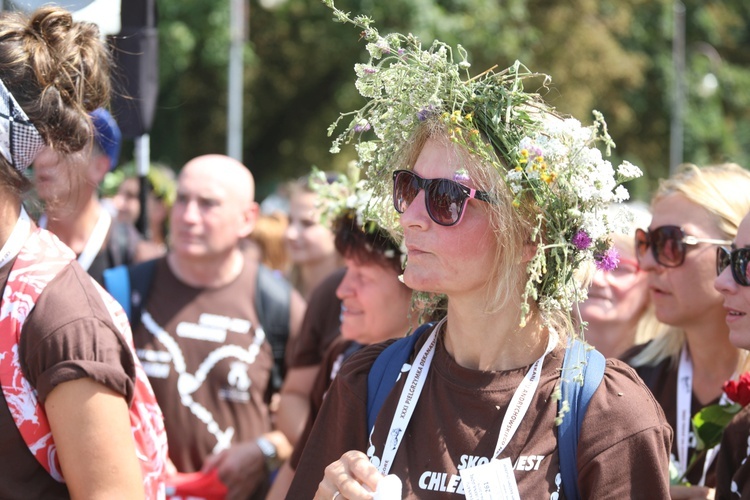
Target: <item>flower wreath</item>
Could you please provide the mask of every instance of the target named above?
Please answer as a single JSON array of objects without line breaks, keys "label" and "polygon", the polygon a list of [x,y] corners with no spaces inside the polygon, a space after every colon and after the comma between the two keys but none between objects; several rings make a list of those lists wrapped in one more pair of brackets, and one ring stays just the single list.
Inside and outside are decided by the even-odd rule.
[{"label": "flower wreath", "polygon": [[[318,195],[321,212],[320,219],[322,224],[334,231],[337,220],[343,217],[355,219],[356,225],[364,231],[370,233],[380,233],[398,246],[402,266],[405,265],[407,251],[403,241],[395,240],[393,233],[383,229],[378,222],[378,216],[374,209],[382,204],[383,200],[375,200],[367,181],[359,179],[359,170],[356,165],[350,163],[347,173],[338,175],[334,181],[330,182],[327,178],[325,173],[314,167],[309,177],[309,187]],[[421,324],[422,319],[431,320],[445,313],[445,295],[413,290],[412,299],[412,310],[418,312]],[[389,259],[394,258],[396,254],[394,249],[389,248],[382,254]],[[398,277],[403,283],[403,276]]]},{"label": "flower wreath", "polygon": [[[602,115],[594,111],[595,124],[586,128],[576,119],[561,117],[536,94],[525,92],[522,85],[526,79],[543,77],[545,87],[550,77],[531,72],[519,62],[502,71],[489,70],[475,77],[469,74],[468,53],[460,46],[456,47],[462,61],[454,63],[452,47],[436,40],[427,51],[416,36],[396,33],[381,36],[369,17],[361,15],[352,17],[336,8],[332,0],[322,0],[334,12],[335,20],[360,27],[370,56],[369,63],[355,65],[356,87],[369,101],[361,109],[341,115],[328,129],[329,137],[344,119],[350,119],[344,131],[335,138],[330,152],[338,153],[342,144],[354,142],[358,157],[357,166],[365,171],[374,200],[390,200],[394,160],[404,142],[409,140],[421,121],[435,116],[447,126],[451,140],[496,169],[514,196],[513,205],[522,210],[532,207],[535,219],[532,240],[538,249],[526,268],[528,277],[523,297],[521,326],[525,324],[532,300],[537,302],[542,313],[558,310],[569,312],[572,305],[587,298],[586,285],[578,279],[579,270],[593,263],[600,269],[611,270],[618,264],[618,256],[608,236],[622,229],[623,218],[607,216],[607,205],[629,199],[628,191],[620,184],[643,175],[639,169],[626,161],[615,170],[595,146],[602,141],[608,156],[613,145]],[[375,206],[372,211],[382,227],[395,227],[396,214],[389,202]],[[546,230],[547,242],[542,239],[542,227]]]}]

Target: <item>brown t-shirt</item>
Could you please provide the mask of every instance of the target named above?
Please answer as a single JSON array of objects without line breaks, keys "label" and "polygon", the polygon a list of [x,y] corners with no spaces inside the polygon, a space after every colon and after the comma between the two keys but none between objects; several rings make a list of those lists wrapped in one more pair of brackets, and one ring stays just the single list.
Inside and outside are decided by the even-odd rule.
[{"label": "brown t-shirt", "polygon": [[256,331],[257,317],[254,307],[256,267],[247,262],[240,275],[228,285],[210,289],[193,288],[178,280],[162,257],[157,263],[141,322],[134,332],[134,339],[138,355],[153,387],[158,402],[164,413],[170,457],[180,472],[199,471],[205,459],[213,453],[218,443],[229,445],[254,439],[271,429],[269,410],[264,400],[273,361],[270,346],[260,331]]},{"label": "brown t-shirt", "polygon": [[309,397],[310,405],[310,412],[305,427],[296,444],[290,460],[291,468],[296,469],[315,420],[323,403],[324,397],[344,362],[363,346],[353,341],[338,337],[331,344],[325,354]]},{"label": "brown t-shirt", "polygon": [[743,498],[750,498],[750,406],[746,406],[740,413],[736,415],[724,431],[716,465],[716,500],[725,500]]},{"label": "brown t-shirt", "polygon": [[[133,358],[125,340],[119,334],[90,277],[77,263],[73,262],[52,280],[43,292],[28,317],[21,334],[19,352],[23,372],[30,384],[37,390],[39,399],[43,403],[55,387],[62,383],[86,377],[93,379],[120,394],[130,403],[133,396],[135,370]],[[56,499],[70,498],[66,486],[54,480],[32,455],[17,428],[3,395],[0,390],[0,499],[26,499],[33,498]],[[4,290],[12,262],[0,268],[0,283]]]},{"label": "brown t-shirt", "polygon": [[[661,406],[672,429],[676,429],[677,421],[677,392],[678,362],[673,362],[672,357],[652,366],[642,366],[634,368],[636,372],[643,380]],[[692,484],[699,484],[703,471],[704,459],[699,457],[686,479]],[[716,485],[716,463],[715,459],[707,471],[705,485],[712,488]],[[703,406],[693,393],[691,399],[691,412],[693,416],[705,406],[718,403],[718,398]],[[691,428],[688,441],[688,462],[696,453],[697,439]],[[631,348],[621,358],[627,362],[643,350],[650,344],[648,343]],[[676,438],[671,450],[672,459],[676,464],[677,450]]]},{"label": "brown t-shirt", "polygon": [[[497,372],[476,371],[459,366],[448,353],[441,338],[437,343],[433,361],[426,378],[424,388],[391,469],[402,480],[404,497],[424,499],[439,498],[459,498],[463,491],[459,470],[487,462],[494,452],[502,419],[513,395],[529,368]],[[632,370],[620,361],[608,360],[604,377],[589,406],[580,435],[578,453],[579,489],[583,498],[668,498],[667,466],[671,432],[657,403]],[[312,498],[323,476],[323,469],[349,450],[365,451],[369,448],[366,409],[367,377],[372,364],[386,344],[364,347],[345,363],[328,392],[296,471],[288,498]],[[557,405],[553,397],[560,375],[564,353],[563,347],[557,347],[545,358],[538,388],[516,433],[500,456],[511,458],[521,499],[563,498],[560,482],[555,421]],[[376,457],[381,454],[406,377],[401,377],[386,400],[378,416],[372,438]],[[425,334],[417,342],[415,354],[429,336]]]},{"label": "brown t-shirt", "polygon": [[341,302],[336,295],[336,291],[346,272],[346,268],[342,268],[335,271],[313,290],[307,305],[307,309],[295,348],[293,357],[290,363],[290,367],[306,367],[320,364],[326,351],[333,341],[340,336],[340,324]]}]

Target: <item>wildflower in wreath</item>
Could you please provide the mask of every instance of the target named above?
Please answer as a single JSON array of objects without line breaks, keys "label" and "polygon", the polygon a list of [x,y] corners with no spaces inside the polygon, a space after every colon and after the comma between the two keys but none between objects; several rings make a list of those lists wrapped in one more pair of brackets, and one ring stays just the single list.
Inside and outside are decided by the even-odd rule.
[{"label": "wildflower in wreath", "polygon": [[[368,16],[353,17],[335,8],[332,0],[323,0],[333,10],[336,20],[361,27],[371,61],[355,66],[357,90],[370,101],[360,110],[344,114],[328,129],[331,136],[343,119],[348,121],[344,130],[333,142],[331,153],[339,152],[343,143],[354,142],[358,155],[357,166],[366,172],[368,185],[379,205],[372,205],[371,213],[382,226],[398,230],[390,200],[391,177],[398,148],[422,122],[436,118],[448,127],[451,139],[500,173],[505,186],[486,186],[494,199],[500,199],[499,190],[508,189],[513,193],[513,204],[535,227],[532,243],[536,245],[536,253],[528,264],[521,319],[522,327],[530,311],[530,301],[536,302],[543,314],[555,311],[570,311],[572,306],[587,297],[586,284],[579,279],[579,271],[590,265],[609,271],[618,265],[618,257],[607,235],[620,230],[617,217],[609,217],[606,211],[608,205],[628,199],[628,192],[621,184],[642,175],[640,169],[626,161],[616,168],[606,159],[614,146],[601,113],[594,112],[595,123],[584,127],[577,119],[561,117],[536,94],[524,91],[524,82],[541,78],[545,87],[550,77],[531,72],[519,62],[502,71],[489,70],[475,77],[468,73],[470,65],[466,51],[458,45],[459,63],[454,62],[453,48],[437,40],[427,51],[413,35],[389,34],[382,37]],[[596,145],[604,145],[605,155]]]},{"label": "wildflower in wreath", "polygon": [[[366,181],[359,179],[359,170],[350,162],[346,174],[340,174],[333,182],[329,182],[324,172],[314,167],[309,177],[309,187],[319,196],[321,212],[321,223],[329,227],[331,231],[335,232],[335,224],[341,217],[348,217],[355,218],[356,226],[369,233],[376,233],[382,230],[376,221],[377,215],[372,212],[373,208],[379,205],[373,196],[373,192],[368,187]],[[429,318],[433,317],[445,308],[445,299],[443,295],[413,290],[411,310],[418,313],[421,323],[423,318]],[[400,242],[401,267],[406,265],[407,252],[405,246]],[[391,258],[395,255],[395,251],[388,249],[385,254],[385,258]],[[403,276],[398,277],[403,283]]]}]

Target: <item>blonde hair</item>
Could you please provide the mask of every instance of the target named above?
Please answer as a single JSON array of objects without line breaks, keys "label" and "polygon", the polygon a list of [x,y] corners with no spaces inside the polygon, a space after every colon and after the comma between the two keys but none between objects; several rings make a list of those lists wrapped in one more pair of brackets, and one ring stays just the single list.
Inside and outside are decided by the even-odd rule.
[{"label": "blonde hair", "polygon": [[[395,156],[396,168],[412,169],[421,151],[428,140],[433,139],[449,146],[454,153],[462,168],[466,169],[478,189],[489,193],[493,202],[488,205],[489,220],[496,240],[496,250],[490,276],[485,308],[487,312],[493,312],[510,307],[518,311],[519,322],[521,318],[522,295],[527,279],[525,256],[535,225],[536,214],[533,203],[522,203],[520,207],[513,207],[514,196],[496,168],[485,164],[478,158],[451,141],[446,127],[436,116],[423,121],[410,139]],[[565,311],[555,310],[545,318],[546,324],[555,329],[563,341],[573,326],[569,316]],[[528,318],[532,318],[540,314],[539,309],[533,308]],[[542,241],[546,241],[546,235],[542,235]]]},{"label": "blonde hair", "polygon": [[[737,233],[739,225],[743,218],[750,210],[750,172],[733,163],[723,163],[700,168],[691,164],[682,165],[680,170],[671,177],[660,182],[659,187],[652,200],[652,205],[670,195],[679,194],[703,208],[712,216],[716,228],[722,233],[722,237],[728,240],[733,240]],[[685,340],[685,333],[678,328],[663,325],[659,328],[665,332],[656,337],[643,351],[629,361],[632,366],[655,365],[670,357],[672,364],[676,363]],[[740,356],[740,362],[744,363],[744,356]]]}]

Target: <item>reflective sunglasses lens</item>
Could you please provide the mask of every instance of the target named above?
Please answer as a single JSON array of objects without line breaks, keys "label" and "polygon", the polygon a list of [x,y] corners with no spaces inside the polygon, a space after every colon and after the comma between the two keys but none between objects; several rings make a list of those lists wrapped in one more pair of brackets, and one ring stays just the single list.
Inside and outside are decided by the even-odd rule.
[{"label": "reflective sunglasses lens", "polygon": [[394,178],[394,185],[393,198],[394,206],[398,213],[402,213],[408,208],[411,203],[416,197],[419,191],[419,180],[413,173],[406,171],[400,171],[402,172],[397,172]]},{"label": "reflective sunglasses lens", "polygon": [[731,256],[732,270],[735,281],[742,286],[750,286],[750,277],[748,274],[748,263],[750,260],[750,248],[742,248],[733,251]]},{"label": "reflective sunglasses lens", "polygon": [[662,226],[650,232],[650,237],[655,258],[658,263],[666,267],[676,267],[680,265],[684,262],[685,254],[685,246],[683,242],[684,235],[681,229],[675,226]]},{"label": "reflective sunglasses lens", "polygon": [[444,179],[436,179],[431,181],[428,187],[427,200],[427,210],[432,219],[438,224],[448,226],[456,224],[460,220],[464,202],[466,199],[466,195],[457,183]]},{"label": "reflective sunglasses lens", "polygon": [[731,262],[731,255],[730,251],[723,247],[718,247],[716,255],[716,272],[717,276],[721,274]]}]

